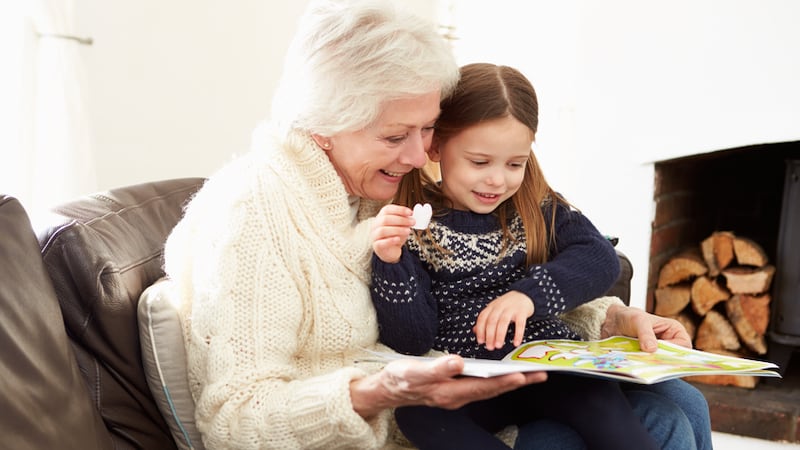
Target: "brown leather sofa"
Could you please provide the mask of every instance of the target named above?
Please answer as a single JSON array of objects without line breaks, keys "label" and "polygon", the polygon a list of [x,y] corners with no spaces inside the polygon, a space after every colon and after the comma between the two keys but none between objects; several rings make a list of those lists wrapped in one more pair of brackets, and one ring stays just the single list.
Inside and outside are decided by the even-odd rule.
[{"label": "brown leather sofa", "polygon": [[0,196],[0,267],[0,350],[2,357],[0,377],[1,447],[15,450],[34,449],[176,449],[175,444],[148,388],[141,361],[136,313],[139,297],[143,290],[162,276],[162,248],[167,235],[181,217],[183,205],[202,183],[202,178],[163,181],[122,188],[81,198],[56,208],[46,222],[32,227],[24,210],[15,198]]},{"label": "brown leather sofa", "polygon": [[[24,208],[12,197],[0,195],[0,374],[1,447],[16,450],[39,449],[143,449],[152,450],[177,448],[150,392],[141,361],[137,320],[137,305],[142,291],[163,276],[162,253],[166,237],[182,215],[182,206],[202,184],[202,178],[186,178],[134,185],[84,197],[55,208],[46,222],[32,226]],[[620,252],[623,273],[611,293],[628,302],[632,270],[629,260]]]}]

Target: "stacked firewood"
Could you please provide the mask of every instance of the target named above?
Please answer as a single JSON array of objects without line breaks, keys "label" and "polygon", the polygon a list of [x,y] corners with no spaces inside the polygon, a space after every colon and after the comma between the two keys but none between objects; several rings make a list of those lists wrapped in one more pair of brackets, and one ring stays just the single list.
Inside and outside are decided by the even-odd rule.
[{"label": "stacked firewood", "polygon": [[[693,339],[695,348],[715,353],[746,357],[765,355],[768,351],[765,336],[769,320],[770,286],[775,271],[762,247],[752,240],[726,231],[715,231],[697,247],[692,248],[669,259],[660,269],[656,288],[654,292],[656,314],[677,319],[686,327]],[[689,377],[694,381],[750,387],[755,387],[756,377],[734,376],[715,376]]]}]

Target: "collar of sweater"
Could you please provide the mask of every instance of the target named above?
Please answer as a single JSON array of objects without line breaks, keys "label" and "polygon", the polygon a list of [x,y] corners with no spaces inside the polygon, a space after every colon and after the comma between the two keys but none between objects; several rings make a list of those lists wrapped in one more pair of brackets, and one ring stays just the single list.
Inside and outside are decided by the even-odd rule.
[{"label": "collar of sweater", "polygon": [[[301,130],[292,130],[283,137],[268,128],[261,128],[257,141],[262,148],[274,153],[267,156],[274,161],[289,158],[283,170],[278,170],[277,176],[288,176],[287,182],[293,184],[298,183],[298,178],[304,180],[315,196],[317,202],[323,209],[320,213],[325,215],[334,225],[350,227],[369,218],[374,217],[385,202],[354,197],[348,194],[341,179],[326,153],[315,144],[309,132]],[[262,145],[266,139],[272,140],[271,145]]]},{"label": "collar of sweater", "polygon": [[482,234],[497,231],[500,227],[500,223],[496,214],[481,214],[470,211],[451,209],[446,209],[436,214],[434,220],[439,226],[444,226],[460,233],[473,234]]}]

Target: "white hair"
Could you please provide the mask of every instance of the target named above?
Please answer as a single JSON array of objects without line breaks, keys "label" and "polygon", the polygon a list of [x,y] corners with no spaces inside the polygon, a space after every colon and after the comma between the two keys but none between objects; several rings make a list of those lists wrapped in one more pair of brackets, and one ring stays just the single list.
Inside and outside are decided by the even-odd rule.
[{"label": "white hair", "polygon": [[271,118],[280,129],[300,129],[330,137],[340,132],[362,129],[376,120],[383,103],[390,100],[426,94],[439,89],[445,99],[452,91],[459,78],[459,70],[450,46],[433,23],[400,8],[397,0],[313,0],[301,20],[286,57],[282,78],[275,93]]}]

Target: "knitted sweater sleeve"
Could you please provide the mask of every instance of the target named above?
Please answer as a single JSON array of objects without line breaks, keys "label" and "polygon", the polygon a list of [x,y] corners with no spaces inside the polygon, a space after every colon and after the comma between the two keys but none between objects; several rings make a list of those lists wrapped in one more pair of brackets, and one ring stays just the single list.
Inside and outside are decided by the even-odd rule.
[{"label": "knitted sweater sleeve", "polygon": [[[550,250],[550,258],[546,263],[530,266],[527,277],[514,283],[510,288],[525,293],[534,301],[534,320],[563,313],[602,295],[612,286],[619,276],[620,270],[619,260],[613,247],[608,241],[584,215],[563,205],[559,204],[556,211],[555,232],[555,243]],[[545,218],[549,216],[545,210]]]},{"label": "knitted sweater sleeve", "polygon": [[624,305],[621,299],[617,297],[605,296],[590,301],[566,313],[560,315],[560,319],[566,323],[569,327],[580,335],[584,340],[595,340],[601,338],[601,329],[602,325],[605,320],[608,308],[613,304]]},{"label": "knitted sweater sleeve", "polygon": [[301,292],[305,267],[293,255],[291,240],[282,241],[289,228],[270,220],[264,212],[266,204],[242,201],[204,203],[205,198],[197,198],[171,236],[166,251],[168,273],[179,282],[184,302],[193,303],[185,319],[189,379],[196,405],[197,424],[207,449],[380,448],[387,435],[388,411],[368,423],[354,412],[350,398],[350,382],[366,374],[340,360],[339,366],[321,367],[312,360],[299,361],[297,357],[311,344],[305,340],[309,332],[305,296]]},{"label": "knitted sweater sleeve", "polygon": [[407,249],[403,248],[400,261],[394,264],[382,262],[377,256],[372,256],[372,273],[371,296],[377,314],[380,339],[382,343],[403,354],[420,355],[427,353],[433,346],[438,327],[438,317],[436,304],[431,293],[431,284],[429,276],[421,265],[419,258]]}]

